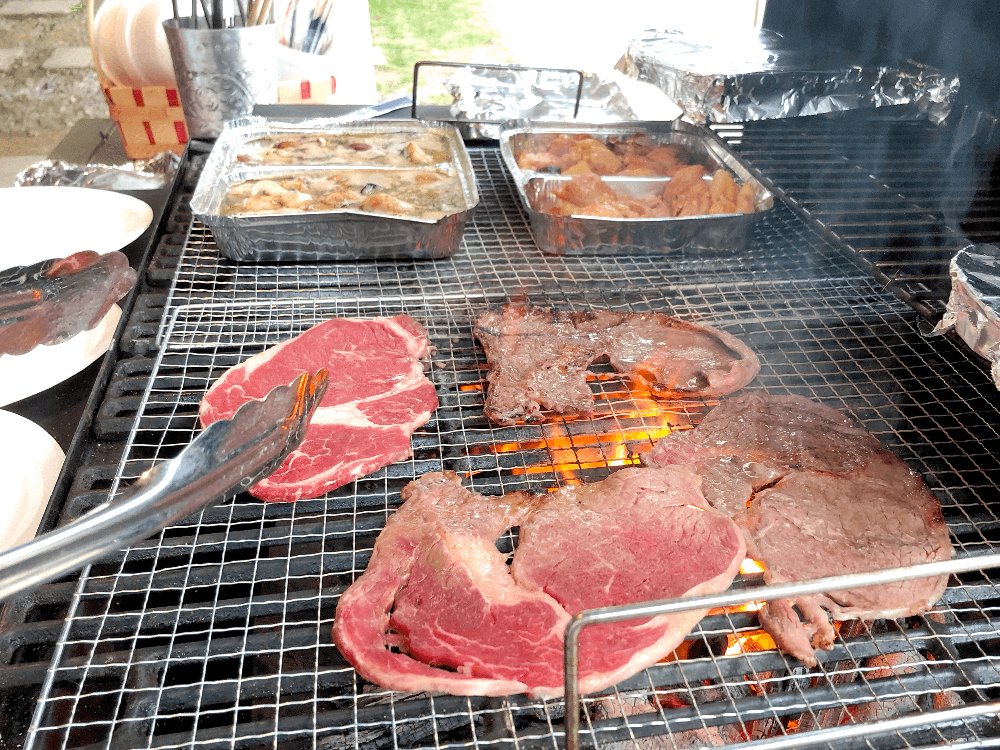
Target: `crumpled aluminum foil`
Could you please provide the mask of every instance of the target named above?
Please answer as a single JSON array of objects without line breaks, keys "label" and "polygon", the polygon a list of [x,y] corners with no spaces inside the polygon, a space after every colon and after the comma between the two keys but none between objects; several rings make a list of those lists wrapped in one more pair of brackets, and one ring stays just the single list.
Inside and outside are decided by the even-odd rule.
[{"label": "crumpled aluminum foil", "polygon": [[689,119],[697,123],[742,121],[781,118],[891,105],[908,105],[916,116],[924,116],[936,124],[944,120],[952,108],[960,83],[958,78],[945,76],[935,69],[907,59],[884,65],[864,67],[843,61],[843,56],[831,50],[805,51],[793,48],[783,36],[766,29],[749,33],[716,34],[710,42],[683,31],[650,30],[629,42],[627,53],[616,63],[616,69],[631,77],[655,85],[682,108]]},{"label": "crumpled aluminum foil", "polygon": [[[451,111],[467,137],[497,139],[503,122],[516,120],[539,121],[573,120],[580,78],[578,74],[545,68],[521,70],[470,65],[449,76],[446,89],[454,99]],[[584,122],[605,122],[640,120],[618,85],[591,73],[585,73],[577,119]]]},{"label": "crumpled aluminum foil", "polygon": [[1000,247],[993,245],[971,245],[957,253],[950,262],[951,291],[945,314],[933,331],[941,335],[953,329],[973,351],[987,359],[991,364],[991,373],[995,384],[1000,388]]},{"label": "crumpled aluminum foil", "polygon": [[170,184],[180,164],[180,157],[169,151],[158,154],[147,160],[139,160],[121,165],[88,164],[80,165],[59,161],[45,160],[34,164],[18,174],[14,182],[14,186],[55,186],[86,187],[110,190],[138,190],[162,188]]}]

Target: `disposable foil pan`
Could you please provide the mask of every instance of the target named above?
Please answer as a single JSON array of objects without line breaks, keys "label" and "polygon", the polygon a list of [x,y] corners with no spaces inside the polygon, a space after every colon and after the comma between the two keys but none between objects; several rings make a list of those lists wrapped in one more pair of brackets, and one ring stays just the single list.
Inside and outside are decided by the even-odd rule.
[{"label": "disposable foil pan", "polygon": [[936,333],[945,333],[952,330],[975,352],[990,362],[993,381],[1000,389],[1000,247],[993,245],[972,245],[956,253],[950,264],[951,290],[946,312],[935,329]]},{"label": "disposable foil pan", "polygon": [[910,114],[940,123],[947,117],[959,90],[960,80],[913,60],[894,58],[890,51],[879,51],[878,61],[858,64],[841,51],[820,46],[803,51],[772,30],[749,30],[739,33],[711,35],[677,30],[648,30],[629,42],[627,51],[615,68],[634,79],[656,85],[695,122],[731,122],[791,117],[893,105]]},{"label": "disposable foil pan", "polygon": [[[501,133],[499,142],[502,159],[514,178],[518,193],[531,224],[535,242],[543,252],[562,255],[662,254],[682,250],[738,250],[744,243],[749,229],[773,210],[773,196],[756,174],[731,151],[722,140],[706,129],[680,120],[669,122],[591,123],[534,123],[527,125],[508,125]],[[529,136],[547,133],[589,134],[599,139],[622,138],[644,133],[661,145],[675,145],[684,148],[693,163],[701,163],[711,171],[721,167],[727,169],[739,182],[752,184],[757,198],[758,211],[748,214],[722,214],[701,216],[629,219],[580,216],[558,216],[537,209],[569,177],[522,170],[515,161],[519,143]],[[603,179],[617,189],[640,198],[663,189],[671,178],[607,176]]]},{"label": "disposable foil pan", "polygon": [[[216,141],[202,171],[190,204],[194,216],[210,228],[222,256],[235,261],[258,262],[285,261],[339,261],[384,259],[436,259],[451,255],[458,249],[466,222],[480,201],[473,169],[462,138],[452,125],[428,121],[361,121],[347,122],[319,119],[279,122],[258,116],[229,121]],[[220,213],[224,197],[233,185],[251,179],[277,179],[303,173],[350,169],[393,171],[402,167],[353,163],[340,164],[326,160],[316,164],[274,165],[248,165],[244,160],[254,141],[277,135],[366,135],[379,133],[420,135],[437,132],[447,139],[449,154],[446,162],[424,165],[428,169],[442,169],[458,176],[465,200],[465,209],[436,220],[392,216],[352,210],[311,211],[235,216]]]}]

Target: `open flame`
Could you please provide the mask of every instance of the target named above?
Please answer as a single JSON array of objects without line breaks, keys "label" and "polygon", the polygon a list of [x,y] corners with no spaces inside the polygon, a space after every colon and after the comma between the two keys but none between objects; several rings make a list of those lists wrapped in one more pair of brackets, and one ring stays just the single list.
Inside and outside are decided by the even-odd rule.
[{"label": "open flame", "polygon": [[776,645],[773,639],[769,634],[762,630],[758,630],[741,633],[727,635],[728,644],[724,655],[730,656],[742,653],[749,653],[776,649]]},{"label": "open flame", "polygon": [[[525,465],[510,467],[511,475],[555,474],[563,485],[581,483],[581,473],[589,469],[614,468],[641,464],[641,454],[649,450],[660,439],[679,427],[691,427],[690,417],[683,412],[674,413],[664,412],[662,403],[652,398],[649,391],[633,385],[629,392],[595,393],[595,413],[579,420],[572,417],[548,418],[537,427],[542,437],[485,445],[470,446],[471,454],[524,452]],[[531,460],[531,452],[543,450],[548,461]],[[611,379],[621,381],[621,375],[594,375],[600,381]]]}]

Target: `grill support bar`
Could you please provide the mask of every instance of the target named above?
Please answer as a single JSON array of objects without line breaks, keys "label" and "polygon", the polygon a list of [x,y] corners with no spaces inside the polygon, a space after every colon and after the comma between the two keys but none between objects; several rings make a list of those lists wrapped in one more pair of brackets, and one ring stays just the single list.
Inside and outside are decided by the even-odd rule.
[{"label": "grill support bar", "polygon": [[[678,598],[640,604],[622,605],[586,610],[574,616],[567,625],[564,639],[565,750],[579,750],[580,698],[578,687],[579,679],[579,636],[585,626],[677,613],[691,610],[729,607],[756,601],[769,601],[845,589],[1000,567],[1000,552],[953,560],[895,568],[873,573],[845,575],[820,579],[752,588],[712,595]],[[948,720],[937,713],[937,719],[928,722],[926,715],[877,724],[879,732],[914,727]],[[954,710],[974,716],[996,713],[1000,703],[990,703]],[[746,747],[782,747],[795,745],[795,741],[779,738],[750,744]],[[855,735],[849,734],[837,735],[831,739],[845,739]],[[869,724],[857,728],[867,732],[873,731]],[[836,734],[844,728],[828,730]],[[887,727],[902,721],[902,726]]]}]

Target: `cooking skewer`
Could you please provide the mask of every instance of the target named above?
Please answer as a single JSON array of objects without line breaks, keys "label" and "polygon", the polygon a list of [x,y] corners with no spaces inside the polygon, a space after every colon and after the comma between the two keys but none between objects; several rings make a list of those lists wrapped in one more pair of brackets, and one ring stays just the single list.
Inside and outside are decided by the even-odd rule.
[{"label": "cooking skewer", "polygon": [[300,443],[309,420],[326,390],[327,374],[324,369],[313,375],[304,372],[291,385],[274,387],[264,400],[245,403],[230,419],[213,422],[175,458],[152,467],[119,496],[70,523],[0,555],[0,601],[20,591],[48,582],[136,541],[143,539],[175,522],[246,489],[273,472]]}]

